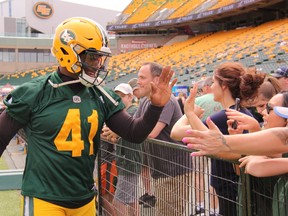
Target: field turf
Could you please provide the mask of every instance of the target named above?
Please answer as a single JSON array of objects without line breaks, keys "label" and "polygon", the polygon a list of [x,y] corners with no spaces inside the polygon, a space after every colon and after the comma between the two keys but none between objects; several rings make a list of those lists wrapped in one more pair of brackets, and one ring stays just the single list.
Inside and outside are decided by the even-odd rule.
[{"label": "field turf", "polygon": [[[0,191],[0,215],[7,216],[19,216],[20,214],[20,201],[21,197],[20,192],[19,190],[11,190],[7,191]],[[3,157],[0,157],[0,170],[7,170],[8,168],[8,167]]]}]

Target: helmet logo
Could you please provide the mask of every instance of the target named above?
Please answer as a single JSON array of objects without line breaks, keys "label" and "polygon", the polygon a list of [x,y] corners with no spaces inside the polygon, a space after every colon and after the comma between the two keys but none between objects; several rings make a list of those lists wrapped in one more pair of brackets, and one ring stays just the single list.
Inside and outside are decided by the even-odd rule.
[{"label": "helmet logo", "polygon": [[76,40],[74,39],[76,38],[74,32],[71,31],[66,29],[66,30],[63,31],[60,35],[60,39],[61,43],[64,43],[62,44],[67,45],[68,42],[72,40]]}]

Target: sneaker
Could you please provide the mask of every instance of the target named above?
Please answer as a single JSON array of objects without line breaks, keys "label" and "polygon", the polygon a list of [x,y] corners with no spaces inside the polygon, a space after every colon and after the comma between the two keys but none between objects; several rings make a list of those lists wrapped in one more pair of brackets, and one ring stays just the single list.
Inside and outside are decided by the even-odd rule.
[{"label": "sneaker", "polygon": [[191,214],[190,216],[197,216],[198,214],[198,216],[202,214],[203,213],[205,213],[205,209],[201,208],[195,208],[195,214]]},{"label": "sneaker", "polygon": [[214,213],[210,213],[209,216],[220,216],[220,214]]},{"label": "sneaker", "polygon": [[143,207],[146,208],[155,207],[156,201],[156,197],[153,195],[151,196],[150,197],[148,200],[147,199],[145,203],[144,201]]},{"label": "sneaker", "polygon": [[144,204],[145,201],[149,199],[149,197],[152,197],[147,193],[143,194],[139,199],[139,203],[140,205]]},{"label": "sneaker", "polygon": [[156,197],[154,195],[150,195],[147,193],[146,193],[139,198],[139,203],[141,206],[142,204],[144,208],[147,208],[154,207],[156,203]]}]

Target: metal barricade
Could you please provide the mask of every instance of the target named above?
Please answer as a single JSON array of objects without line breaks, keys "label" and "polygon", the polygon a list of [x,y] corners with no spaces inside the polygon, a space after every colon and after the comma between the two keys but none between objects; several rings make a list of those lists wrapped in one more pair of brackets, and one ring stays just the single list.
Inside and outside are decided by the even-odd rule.
[{"label": "metal barricade", "polygon": [[[261,215],[288,215],[288,208],[286,198],[286,186],[288,184],[285,176],[278,176],[266,178],[258,178],[245,174],[243,170],[237,167],[238,161],[232,161],[222,160],[212,157],[190,157],[192,150],[183,145],[176,144],[153,139],[147,139],[143,144],[134,144],[141,146],[140,150],[121,146],[122,150],[116,149],[118,144],[111,144],[110,148],[105,148],[101,145],[98,157],[97,170],[97,183],[100,192],[98,198],[98,215],[108,215],[113,213],[114,215],[149,215],[153,216],[162,215],[180,216],[205,215],[244,216]],[[112,209],[112,213],[106,209],[107,203],[103,204],[103,197],[102,193],[107,193],[111,195],[109,200],[104,201],[109,203]],[[138,199],[148,191],[147,187],[151,187],[150,193],[155,199],[140,200]],[[119,173],[111,172],[107,167],[113,167],[115,161]],[[102,164],[106,164],[106,173],[105,179],[101,178],[104,172]],[[132,156],[141,154],[141,161],[137,160]],[[126,189],[117,193],[117,186],[122,189],[125,184]],[[147,170],[151,171],[147,179],[144,174]],[[119,202],[124,204],[118,208],[116,207]],[[112,177],[118,176],[118,183]],[[121,153],[130,151],[128,156]],[[141,169],[132,169],[133,165]],[[110,158],[106,155],[113,155]],[[115,197],[114,188],[116,191]]]}]

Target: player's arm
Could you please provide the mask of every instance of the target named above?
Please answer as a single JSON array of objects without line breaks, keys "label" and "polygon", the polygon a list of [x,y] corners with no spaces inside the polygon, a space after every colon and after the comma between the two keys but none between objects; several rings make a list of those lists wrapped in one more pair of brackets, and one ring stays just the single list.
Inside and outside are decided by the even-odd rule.
[{"label": "player's arm", "polygon": [[144,141],[148,136],[151,132],[157,123],[163,108],[164,107],[153,106],[155,105],[150,104],[149,107],[142,117],[136,118],[131,117],[127,112],[123,110],[116,113],[112,116],[106,121],[106,125],[114,132],[124,139],[128,141],[136,143],[140,143]]},{"label": "player's arm", "polygon": [[12,118],[7,114],[6,110],[4,110],[0,115],[0,155],[2,155],[2,154],[12,138],[13,138],[20,128],[24,127],[18,122]]}]

